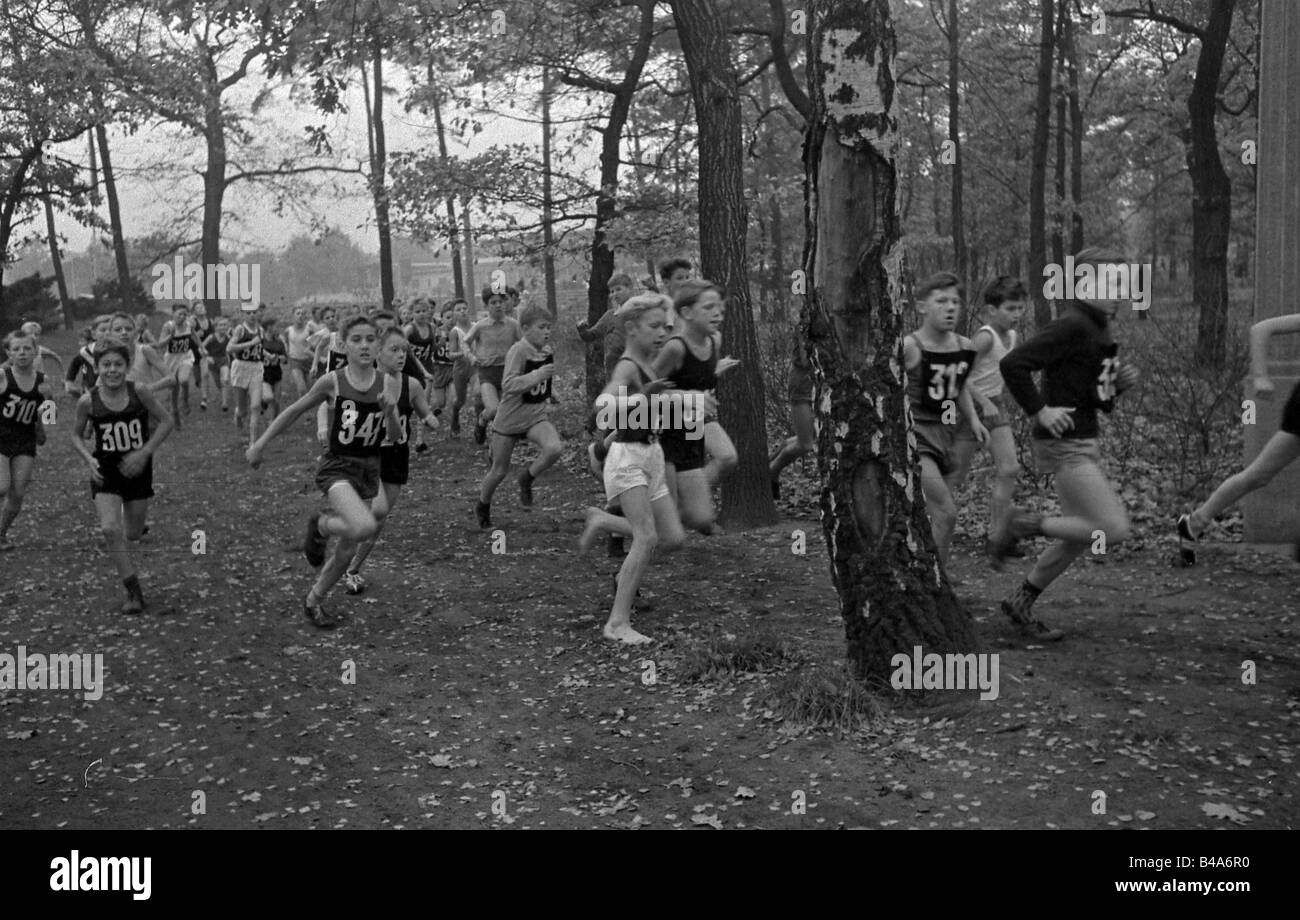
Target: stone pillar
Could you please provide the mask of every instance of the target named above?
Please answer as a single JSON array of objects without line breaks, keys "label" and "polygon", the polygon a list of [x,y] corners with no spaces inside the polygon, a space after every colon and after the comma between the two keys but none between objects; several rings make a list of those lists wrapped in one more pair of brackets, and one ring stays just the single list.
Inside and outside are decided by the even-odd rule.
[{"label": "stone pillar", "polygon": [[[1260,77],[1256,259],[1254,322],[1300,310],[1300,53],[1300,4],[1290,0],[1262,0],[1260,35]],[[1300,464],[1293,464],[1266,487],[1243,500],[1246,541],[1262,543],[1290,542],[1300,536]],[[1275,337],[1269,349],[1269,372],[1276,388],[1271,400],[1257,399],[1257,424],[1245,428],[1245,460],[1248,464],[1278,429],[1282,408],[1300,376],[1300,335]],[[1255,398],[1248,386],[1247,398]]]}]

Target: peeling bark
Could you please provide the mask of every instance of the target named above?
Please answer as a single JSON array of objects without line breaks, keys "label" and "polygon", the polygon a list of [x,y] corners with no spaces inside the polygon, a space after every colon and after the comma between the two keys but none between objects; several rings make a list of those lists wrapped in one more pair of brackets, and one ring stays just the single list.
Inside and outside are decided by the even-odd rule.
[{"label": "peeling bark", "polygon": [[973,622],[955,597],[939,565],[919,485],[919,472],[905,395],[901,341],[906,332],[895,158],[899,129],[893,113],[895,38],[887,0],[819,0],[810,14],[809,70],[813,112],[805,145],[807,231],[803,264],[811,281],[802,316],[815,378],[822,521],[846,634],[849,657],[859,675],[887,679],[893,655],[920,646],[939,653],[972,651],[978,646]]}]

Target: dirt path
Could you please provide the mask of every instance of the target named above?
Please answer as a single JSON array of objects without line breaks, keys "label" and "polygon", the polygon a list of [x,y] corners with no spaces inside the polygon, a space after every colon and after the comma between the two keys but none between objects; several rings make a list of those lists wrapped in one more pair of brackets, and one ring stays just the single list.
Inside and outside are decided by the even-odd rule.
[{"label": "dirt path", "polygon": [[[842,681],[843,637],[806,475],[797,469],[781,527],[704,540],[652,571],[647,586],[658,606],[636,623],[659,641],[646,652],[614,648],[599,637],[614,564],[573,552],[583,505],[599,499],[597,482],[581,470],[576,429],[555,476],[539,481],[537,510],[522,512],[508,481],[493,512],[507,539],[505,556],[472,523],[472,501],[483,459],[467,442],[443,442],[414,463],[413,480],[367,570],[372,585],[363,598],[331,597],[351,620],[336,633],[319,633],[298,612],[310,575],[297,547],[304,515],[317,506],[309,423],[274,444],[262,471],[249,472],[230,420],[211,410],[193,414],[162,450],[142,578],[150,604],[172,612],[128,620],[113,612],[121,600],[94,530],[93,510],[61,430],[44,451],[35,486],[0,575],[0,651],[103,653],[106,689],[99,702],[72,691],[0,691],[0,825],[8,827],[605,827],[973,827],[1292,827],[1298,823],[1300,717],[1299,566],[1268,555],[1207,550],[1205,567],[1176,571],[1155,548],[1077,567],[1039,606],[1046,619],[1071,631],[1060,646],[1029,650],[1016,645],[994,607],[1022,573],[990,574],[967,541],[955,551],[955,573],[990,651],[1000,653],[1000,697],[986,702],[954,693],[923,706],[901,699],[854,731],[802,727],[789,713],[827,712]],[[792,555],[790,530],[807,530],[808,554]],[[1242,685],[1242,662],[1257,665],[1258,683]],[[207,555],[191,554],[195,530],[206,534]],[[1106,795],[1106,814],[1093,814],[1098,789]]]}]

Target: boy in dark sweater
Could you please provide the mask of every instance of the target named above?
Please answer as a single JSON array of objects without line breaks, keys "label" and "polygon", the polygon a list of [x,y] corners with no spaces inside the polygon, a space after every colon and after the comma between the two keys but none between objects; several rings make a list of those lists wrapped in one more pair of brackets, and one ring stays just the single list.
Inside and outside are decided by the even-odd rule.
[{"label": "boy in dark sweater", "polygon": [[[1053,474],[1062,514],[1051,518],[1013,511],[1008,521],[996,530],[989,549],[995,564],[1001,566],[1018,538],[1043,535],[1056,540],[1039,558],[1023,584],[1000,607],[1026,637],[1042,641],[1058,641],[1064,634],[1033,617],[1032,606],[1039,595],[1085,551],[1103,552],[1127,538],[1131,526],[1124,506],[1100,466],[1098,410],[1111,413],[1116,395],[1136,384],[1139,375],[1134,367],[1121,364],[1109,324],[1127,302],[1124,298],[1066,301],[1061,316],[1003,358],[999,366],[1008,391],[1035,422],[1032,437],[1038,471]],[[1100,273],[1104,266],[1129,266],[1126,256],[1112,249],[1088,248],[1074,256],[1075,267],[1091,266]],[[1042,371],[1041,389],[1033,384],[1032,373]],[[1102,292],[1114,298],[1116,292]]]}]

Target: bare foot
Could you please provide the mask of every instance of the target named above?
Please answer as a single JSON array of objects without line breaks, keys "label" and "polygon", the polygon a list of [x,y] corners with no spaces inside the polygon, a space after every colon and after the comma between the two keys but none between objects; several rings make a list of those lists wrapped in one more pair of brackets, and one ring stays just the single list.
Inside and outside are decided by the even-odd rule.
[{"label": "bare foot", "polygon": [[585,510],[586,522],[578,542],[579,552],[584,553],[590,551],[600,533],[597,517],[601,514],[600,509],[590,507]]},{"label": "bare foot", "polygon": [[648,644],[654,641],[649,637],[639,633],[628,624],[612,627],[607,624],[603,630],[603,635],[608,639],[634,645]]}]

